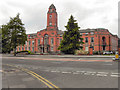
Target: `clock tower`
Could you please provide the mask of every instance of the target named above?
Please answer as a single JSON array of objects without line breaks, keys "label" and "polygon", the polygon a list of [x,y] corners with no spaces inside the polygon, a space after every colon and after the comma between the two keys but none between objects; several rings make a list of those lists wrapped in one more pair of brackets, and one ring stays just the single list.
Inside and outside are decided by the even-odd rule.
[{"label": "clock tower", "polygon": [[51,4],[48,11],[47,16],[47,29],[57,28],[57,14],[55,6],[52,4]]}]

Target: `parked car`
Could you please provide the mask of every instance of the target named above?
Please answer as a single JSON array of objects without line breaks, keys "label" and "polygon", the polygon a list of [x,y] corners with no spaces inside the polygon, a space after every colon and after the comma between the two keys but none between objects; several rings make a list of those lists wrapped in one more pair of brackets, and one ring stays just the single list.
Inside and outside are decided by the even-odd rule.
[{"label": "parked car", "polygon": [[106,54],[113,54],[113,52],[111,51],[105,51],[103,52],[104,56]]}]

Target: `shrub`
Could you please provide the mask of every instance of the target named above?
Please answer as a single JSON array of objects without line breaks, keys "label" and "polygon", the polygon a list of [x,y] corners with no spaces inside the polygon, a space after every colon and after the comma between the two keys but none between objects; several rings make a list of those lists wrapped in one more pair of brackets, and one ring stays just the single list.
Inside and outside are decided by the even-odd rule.
[{"label": "shrub", "polygon": [[85,51],[81,49],[80,50],[76,50],[75,53],[77,55],[87,55],[88,53],[88,51]]},{"label": "shrub", "polygon": [[31,51],[23,50],[25,51],[17,51],[16,54],[23,53],[31,54]]},{"label": "shrub", "polygon": [[95,55],[98,55],[100,53],[97,51],[93,51],[94,56]]},{"label": "shrub", "polygon": [[31,52],[30,51],[30,55],[33,55],[35,53]]}]

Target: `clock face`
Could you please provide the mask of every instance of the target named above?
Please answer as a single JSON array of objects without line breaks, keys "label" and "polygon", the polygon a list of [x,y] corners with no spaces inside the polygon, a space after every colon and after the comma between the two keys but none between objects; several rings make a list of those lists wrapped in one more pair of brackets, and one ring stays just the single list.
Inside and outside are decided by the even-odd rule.
[{"label": "clock face", "polygon": [[51,20],[52,16],[52,15],[50,15],[49,17]]}]

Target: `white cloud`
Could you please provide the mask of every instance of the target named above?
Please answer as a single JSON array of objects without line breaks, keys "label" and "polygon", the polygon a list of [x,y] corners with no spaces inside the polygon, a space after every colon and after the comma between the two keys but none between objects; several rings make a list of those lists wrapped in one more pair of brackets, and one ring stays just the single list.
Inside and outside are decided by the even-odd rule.
[{"label": "white cloud", "polygon": [[59,29],[64,30],[65,30],[64,26],[66,25],[71,14],[74,16],[78,23],[81,28],[105,28],[109,29],[111,33],[117,34],[118,32],[118,10],[118,1],[120,0],[1,0],[0,7],[0,25],[4,24],[8,22],[10,17],[14,17],[19,12],[23,22],[24,22],[27,32],[28,33],[34,33],[45,28],[46,28],[47,22],[47,13],[49,6],[53,3],[56,7],[58,14],[58,23]]}]

